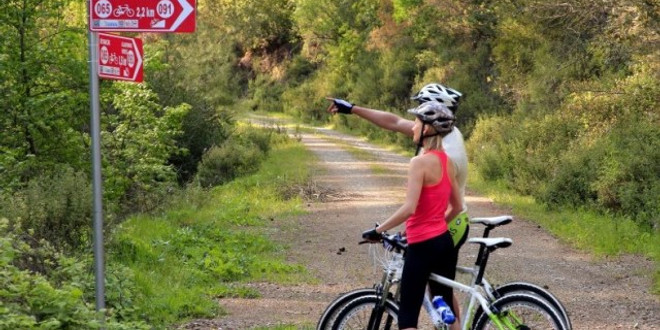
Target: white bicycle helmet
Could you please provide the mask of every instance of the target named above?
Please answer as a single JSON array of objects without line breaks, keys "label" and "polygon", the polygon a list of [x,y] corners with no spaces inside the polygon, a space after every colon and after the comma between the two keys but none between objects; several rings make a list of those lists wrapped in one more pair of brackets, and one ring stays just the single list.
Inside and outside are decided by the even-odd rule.
[{"label": "white bicycle helmet", "polygon": [[457,111],[458,105],[463,94],[456,90],[442,85],[437,83],[432,83],[423,87],[412,99],[418,101],[420,104],[426,102],[433,101],[437,101],[445,105],[453,112]]},{"label": "white bicycle helmet", "polygon": [[437,101],[429,101],[422,104],[415,108],[407,110],[408,112],[414,115],[424,123],[430,125],[435,129],[437,133],[444,136],[445,135],[452,131],[455,121],[455,117],[452,112],[446,105]]}]

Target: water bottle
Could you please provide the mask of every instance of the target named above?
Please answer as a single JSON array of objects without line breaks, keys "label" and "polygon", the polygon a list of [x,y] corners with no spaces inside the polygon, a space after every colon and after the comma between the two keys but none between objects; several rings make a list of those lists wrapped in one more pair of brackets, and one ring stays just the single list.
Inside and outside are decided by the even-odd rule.
[{"label": "water bottle", "polygon": [[432,301],[433,306],[438,313],[441,317],[442,321],[446,324],[453,324],[455,321],[455,316],[451,309],[443,299],[442,296],[435,296]]}]

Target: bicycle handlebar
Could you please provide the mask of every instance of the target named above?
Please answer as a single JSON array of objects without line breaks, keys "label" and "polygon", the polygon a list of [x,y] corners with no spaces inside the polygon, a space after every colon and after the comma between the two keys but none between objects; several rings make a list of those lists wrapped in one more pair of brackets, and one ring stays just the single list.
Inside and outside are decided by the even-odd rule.
[{"label": "bicycle handlebar", "polygon": [[[364,240],[358,242],[359,245],[369,243],[369,244],[382,243],[384,248],[387,250],[395,250],[398,252],[404,252],[407,248],[407,239],[399,233],[391,235],[384,232],[381,235],[380,240],[376,241]],[[470,219],[470,223],[475,224],[483,224],[486,228],[483,235],[484,239],[489,236],[489,232],[496,227],[508,224],[512,222],[513,218],[507,214],[502,216],[492,217],[479,217]]]},{"label": "bicycle handlebar", "polygon": [[381,236],[379,241],[362,240],[357,244],[364,244],[368,243],[369,244],[382,243],[383,247],[387,250],[394,250],[398,252],[402,252],[406,251],[407,247],[407,239],[399,233],[393,234],[391,235],[384,232],[380,234]]}]

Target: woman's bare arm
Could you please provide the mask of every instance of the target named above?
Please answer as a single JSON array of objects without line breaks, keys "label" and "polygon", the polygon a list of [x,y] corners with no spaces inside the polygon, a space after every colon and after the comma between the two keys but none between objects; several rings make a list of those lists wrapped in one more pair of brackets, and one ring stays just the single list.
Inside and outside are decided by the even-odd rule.
[{"label": "woman's bare arm", "polygon": [[[372,109],[355,105],[353,105],[349,112],[364,119],[382,128],[392,131],[401,133],[406,135],[412,137],[412,128],[414,125],[414,121],[403,118],[395,114],[375,109]],[[339,112],[337,106],[334,102],[335,98],[327,97],[327,99],[332,102],[327,109],[328,112],[335,114]]]},{"label": "woman's bare arm", "polygon": [[382,128],[392,131],[404,134],[408,136],[413,136],[412,128],[414,125],[414,121],[405,119],[397,115],[392,113],[374,109],[371,109],[359,106],[354,106],[352,113]]},{"label": "woman's bare arm", "polygon": [[404,204],[396,211],[383,223],[376,228],[376,231],[380,233],[396,227],[406,221],[410,215],[411,215],[415,212],[420,195],[424,180],[424,172],[422,163],[420,157],[414,157],[410,163],[406,196]]}]

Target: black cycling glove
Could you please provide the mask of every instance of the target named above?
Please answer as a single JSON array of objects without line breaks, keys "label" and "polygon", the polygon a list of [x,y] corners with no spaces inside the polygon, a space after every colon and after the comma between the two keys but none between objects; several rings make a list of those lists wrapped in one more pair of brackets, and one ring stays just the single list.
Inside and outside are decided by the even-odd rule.
[{"label": "black cycling glove", "polygon": [[369,241],[379,241],[382,239],[382,235],[376,232],[376,230],[375,228],[363,232],[362,234],[362,238]]},{"label": "black cycling glove", "polygon": [[338,110],[339,113],[346,114],[351,114],[352,112],[353,105],[349,102],[342,99],[334,99],[333,101]]}]

